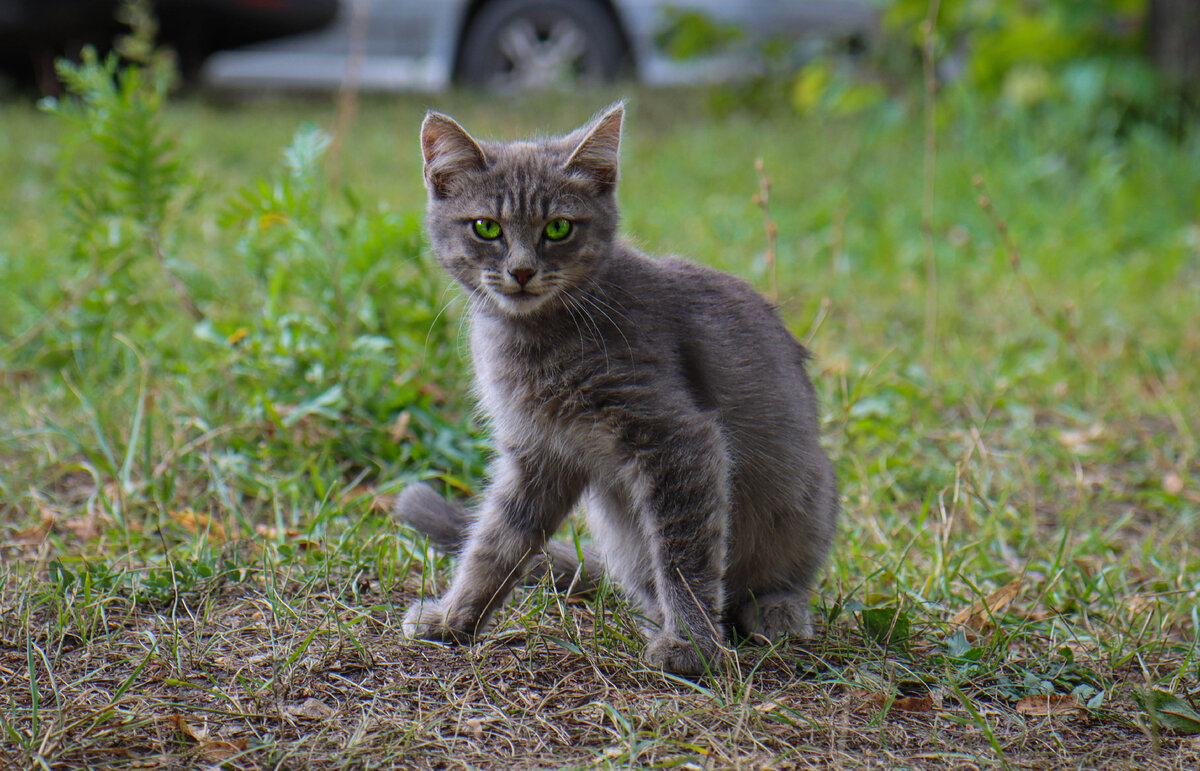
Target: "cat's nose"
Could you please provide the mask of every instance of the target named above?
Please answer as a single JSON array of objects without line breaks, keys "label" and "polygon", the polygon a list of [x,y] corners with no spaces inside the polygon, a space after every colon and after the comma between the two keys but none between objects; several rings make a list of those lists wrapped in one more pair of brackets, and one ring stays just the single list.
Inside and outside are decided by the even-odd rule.
[{"label": "cat's nose", "polygon": [[517,268],[509,271],[509,275],[513,277],[521,287],[524,287],[537,271],[531,268]]}]

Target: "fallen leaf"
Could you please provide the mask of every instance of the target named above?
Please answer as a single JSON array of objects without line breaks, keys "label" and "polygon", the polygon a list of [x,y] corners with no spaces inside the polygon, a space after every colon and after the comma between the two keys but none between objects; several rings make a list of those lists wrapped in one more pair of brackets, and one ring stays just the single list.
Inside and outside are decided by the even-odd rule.
[{"label": "fallen leaf", "polygon": [[446,392],[435,384],[429,383],[423,383],[419,389],[419,393],[430,396],[434,403],[439,404],[443,404],[448,403],[449,398]]},{"label": "fallen leaf", "polygon": [[393,442],[398,443],[410,437],[409,427],[411,420],[411,414],[406,410],[400,412],[389,428],[389,437]]},{"label": "fallen leaf", "polygon": [[291,540],[299,536],[299,531],[295,529],[291,528],[280,529],[260,523],[255,526],[256,535],[269,540]]},{"label": "fallen leaf", "polygon": [[211,739],[207,727],[198,727],[191,724],[181,715],[176,714],[169,716],[168,721],[185,739],[195,743],[198,751],[207,761],[216,763],[223,762],[246,750],[248,745],[245,739],[233,741],[218,739]]},{"label": "fallen leaf", "polygon": [[1192,734],[1200,733],[1200,715],[1186,702],[1169,691],[1155,689],[1145,692],[1134,692],[1135,698],[1154,722],[1157,725],[1183,733]]},{"label": "fallen leaf", "polygon": [[472,718],[465,720],[466,724],[476,738],[482,738],[485,725],[499,721],[501,718],[491,717],[484,718]]},{"label": "fallen leaf", "polygon": [[1049,695],[1028,696],[1021,698],[1016,705],[1016,710],[1021,714],[1033,716],[1047,716],[1077,713],[1082,711],[1082,706],[1072,694],[1053,694]]},{"label": "fallen leaf", "polygon": [[310,697],[300,704],[286,706],[285,711],[292,716],[312,720],[323,720],[328,719],[337,714],[337,710],[321,701],[315,698]]},{"label": "fallen leaf", "polygon": [[90,541],[99,537],[101,531],[96,517],[90,513],[83,517],[77,517],[57,523],[57,526],[62,530],[69,532],[79,540],[84,541]]},{"label": "fallen leaf", "polygon": [[373,513],[386,515],[393,511],[396,496],[392,494],[375,494],[370,503],[370,509]]},{"label": "fallen leaf", "polygon": [[886,695],[882,693],[870,691],[864,689],[853,688],[846,693],[851,702],[851,708],[857,711],[865,711],[869,709],[878,709],[882,708],[887,699]]},{"label": "fallen leaf", "polygon": [[1105,436],[1105,427],[1097,422],[1085,430],[1066,430],[1058,432],[1057,439],[1062,446],[1077,455],[1088,455],[1094,453],[1096,448],[1090,443]]},{"label": "fallen leaf", "polygon": [[57,520],[53,514],[43,509],[39,523],[31,526],[15,534],[14,540],[18,542],[29,543],[39,543],[45,539],[52,530]]},{"label": "fallen leaf", "polygon": [[196,727],[189,724],[183,716],[178,714],[174,714],[169,717],[169,722],[182,734],[187,738],[198,743],[208,739],[208,731],[206,727]]},{"label": "fallen leaf", "polygon": [[825,358],[821,374],[823,375],[842,376],[848,373],[851,367],[849,360],[845,357],[834,356]]},{"label": "fallen leaf", "polygon": [[900,697],[895,699],[892,703],[890,709],[912,712],[928,712],[933,710],[934,706],[934,701],[932,695],[927,695],[922,697]]},{"label": "fallen leaf", "polygon": [[1123,603],[1128,612],[1132,615],[1137,615],[1145,611],[1156,608],[1158,599],[1158,595],[1154,594],[1135,594],[1124,598]]},{"label": "fallen leaf", "polygon": [[910,636],[911,624],[906,614],[897,607],[884,607],[861,610],[861,615],[864,631],[871,637],[881,644],[899,643],[905,640]]},{"label": "fallen leaf", "polygon": [[992,617],[1008,606],[1021,590],[1022,586],[1022,579],[1017,579],[979,600],[974,601],[969,607],[959,610],[949,620],[949,624],[957,626],[965,626],[981,633],[990,625]]},{"label": "fallen leaf", "polygon": [[902,696],[892,699],[890,705],[888,704],[889,696],[885,693],[869,691],[864,689],[850,689],[847,694],[853,702],[852,708],[858,711],[864,711],[870,709],[881,709],[886,706],[889,710],[895,710],[909,712],[928,712],[933,710],[935,705],[932,693],[919,697]]},{"label": "fallen leaf", "polygon": [[190,533],[197,535],[206,534],[211,543],[222,543],[229,539],[224,526],[207,515],[198,513],[188,507],[188,509],[168,511],[170,518],[179,524]]}]

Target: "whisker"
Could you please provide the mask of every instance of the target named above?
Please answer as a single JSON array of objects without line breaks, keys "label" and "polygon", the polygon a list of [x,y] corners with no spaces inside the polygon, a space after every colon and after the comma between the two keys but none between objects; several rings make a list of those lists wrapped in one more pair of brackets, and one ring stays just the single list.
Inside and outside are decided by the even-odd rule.
[{"label": "whisker", "polygon": [[583,331],[576,316],[571,299],[568,294],[562,293],[561,296],[564,301],[564,307],[571,318],[573,323],[576,328],[579,337],[580,353],[581,358],[586,357],[586,350]]},{"label": "whisker", "polygon": [[599,346],[604,354],[606,363],[606,374],[611,373],[611,365],[604,336],[596,322],[583,306],[579,304],[579,297],[573,297],[569,291],[563,290],[562,294],[564,298],[568,298],[572,305],[578,308],[584,318],[595,332],[593,339]]},{"label": "whisker", "polygon": [[[442,315],[455,300],[459,299],[459,295],[454,295],[444,302],[431,322],[427,330],[423,345],[421,358],[422,366],[428,357],[428,352],[429,344],[433,331]],[[445,298],[446,294],[454,288],[454,284],[447,284],[444,289],[439,300]]]},{"label": "whisker", "polygon": [[626,346],[630,363],[633,364],[635,358],[632,349],[632,347],[620,324],[608,314],[602,305],[607,307],[615,313],[627,321],[629,321],[628,317],[610,306],[602,299],[580,288],[580,297],[587,302],[601,314],[617,331],[621,336]]}]

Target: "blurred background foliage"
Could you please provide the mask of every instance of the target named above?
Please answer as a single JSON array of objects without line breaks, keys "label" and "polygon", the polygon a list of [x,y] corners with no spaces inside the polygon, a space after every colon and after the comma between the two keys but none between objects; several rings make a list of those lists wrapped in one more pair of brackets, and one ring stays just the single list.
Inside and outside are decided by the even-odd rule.
[{"label": "blurred background foliage", "polygon": [[[461,354],[461,303],[422,242],[419,157],[413,136],[397,139],[395,125],[414,131],[428,97],[365,100],[355,123],[322,102],[301,100],[240,110],[173,93],[177,80],[172,58],[154,47],[154,20],[136,9],[124,15],[133,33],[112,52],[58,65],[66,96],[42,101],[54,127],[15,113],[14,142],[0,158],[10,180],[0,224],[11,235],[0,246],[0,369],[11,408],[0,417],[0,452],[7,461],[0,487],[8,506],[33,512],[33,491],[81,473],[92,480],[90,496],[117,480],[122,494],[98,496],[118,521],[130,506],[162,516],[183,501],[245,513],[286,495],[296,502],[322,496],[332,479],[351,487],[363,481],[393,489],[416,477],[438,480],[444,490],[470,491],[481,476],[488,448],[467,407],[470,376]],[[765,156],[778,208],[761,213],[781,233],[783,309],[799,333],[824,324],[829,304],[879,293],[869,318],[833,317],[848,348],[823,353],[868,377],[867,359],[897,344],[925,379],[952,362],[921,355],[922,304],[937,304],[940,324],[964,340],[986,332],[966,310],[1008,275],[970,179],[981,172],[1031,242],[1034,283],[1077,274],[1110,292],[1139,282],[1156,292],[1177,272],[1184,287],[1195,233],[1194,83],[1153,56],[1149,0],[943,0],[894,0],[884,5],[879,38],[864,49],[820,48],[798,63],[778,40],[763,45],[764,73],[748,81],[678,92],[627,91],[637,103],[639,129],[628,136],[626,169],[642,178],[622,191],[627,221],[652,252],[682,252],[767,285],[761,217],[752,204],[755,153]],[[571,125],[612,94],[518,95],[500,105],[463,91],[439,96],[437,102],[489,136]],[[679,13],[663,42],[681,58],[735,42],[739,35],[698,14]],[[1073,296],[1052,313],[1046,352],[1008,351],[1017,363],[1053,356],[1079,330],[1082,299]],[[1164,332],[1188,308],[1128,308],[1129,317],[1164,316],[1166,323],[1137,333],[1169,363],[1181,343]],[[837,408],[847,421],[876,416],[879,403],[854,390]],[[965,265],[944,290],[922,286],[921,265]],[[923,180],[930,125],[938,131],[939,166]],[[1030,366],[1049,381],[1034,402],[1059,388],[1058,374],[1045,362]],[[913,204],[936,187],[937,221]],[[1128,262],[1115,274],[1089,256],[1105,254]],[[1029,322],[1027,310],[997,326]],[[697,189],[679,189],[683,168]],[[325,112],[328,132],[308,120]]]},{"label": "blurred background foliage", "polygon": [[[802,113],[854,114],[882,104],[921,100],[923,70],[928,63],[934,69],[939,97],[950,102],[987,100],[1011,110],[1034,110],[1048,105],[1071,108],[1081,121],[1102,132],[1121,132],[1136,124],[1153,124],[1175,135],[1187,130],[1194,119],[1200,85],[1200,3],[1182,0],[886,0],[881,4],[881,26],[876,40],[856,42],[849,50],[837,41],[807,53],[799,66],[788,41],[771,41],[762,47],[766,73],[748,83],[716,90],[711,100],[720,112],[745,108],[768,110],[785,101]],[[679,56],[694,56],[737,39],[737,30],[725,30],[700,14],[679,13],[668,39]]]}]

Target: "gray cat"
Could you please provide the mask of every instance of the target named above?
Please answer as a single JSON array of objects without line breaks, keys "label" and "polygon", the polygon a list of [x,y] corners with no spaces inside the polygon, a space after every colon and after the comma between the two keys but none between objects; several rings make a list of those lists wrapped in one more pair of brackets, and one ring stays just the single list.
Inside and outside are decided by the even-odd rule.
[{"label": "gray cat", "polygon": [[581,498],[586,500],[586,522],[598,549],[584,551],[584,568],[594,577],[604,570],[653,625],[644,659],[654,667],[681,674],[699,674],[714,666],[729,623],[744,635],[776,639],[789,633],[810,634],[807,603],[830,546],[837,516],[836,484],[831,464],[819,444],[816,399],[804,365],[808,355],[760,295],[740,279],[675,258],[650,259],[617,237],[616,188],[623,105],[617,104],[568,136],[543,141],[500,143],[475,141],[453,118],[429,113],[420,131],[429,196],[427,222],[435,254],[470,297],[472,351],[483,409],[490,418],[498,453],[491,482],[474,517],[469,517],[425,486],[410,486],[395,503],[399,514],[461,559],[444,598],[419,602],[405,614],[407,636],[461,642],[477,635],[530,567],[552,571],[559,585],[569,585],[578,567],[575,548],[549,539]]}]

